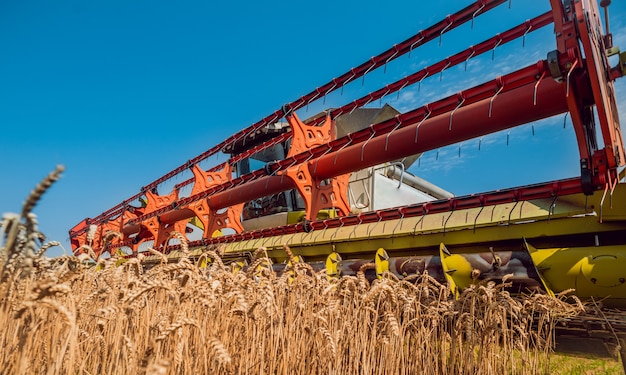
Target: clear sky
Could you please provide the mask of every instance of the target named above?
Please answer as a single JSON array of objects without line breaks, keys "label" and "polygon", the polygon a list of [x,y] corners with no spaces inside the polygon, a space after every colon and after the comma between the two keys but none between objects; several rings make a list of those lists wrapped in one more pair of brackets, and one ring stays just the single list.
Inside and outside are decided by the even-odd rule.
[{"label": "clear sky", "polygon": [[[145,1],[5,0],[0,1],[0,212],[19,212],[23,201],[35,184],[58,164],[65,164],[66,173],[36,207],[41,229],[51,240],[59,240],[70,253],[67,230],[86,217],[93,217],[138,192],[140,188],[228,137],[303,95],[474,1],[367,1],[320,0],[313,3],[280,0],[268,2]],[[535,136],[530,125],[484,137],[479,152],[477,139],[427,153],[411,171],[459,195],[575,176],[579,173],[577,147],[571,126],[563,127],[563,115],[534,125]],[[512,0],[510,10],[506,4],[462,27],[423,47],[390,63],[385,74],[380,68],[348,86],[343,94],[333,94],[298,113],[304,118],[326,108],[340,106],[548,10],[549,0]],[[493,61],[490,54],[469,61],[466,72],[461,65],[424,81],[419,91],[413,86],[382,100],[404,112],[539,60],[556,47],[551,25],[526,37],[524,49],[521,40],[496,48]],[[614,44],[626,50],[626,3],[615,0],[610,9]],[[626,78],[616,82],[622,121],[626,123]],[[213,158],[202,165],[206,169],[224,159]]]}]

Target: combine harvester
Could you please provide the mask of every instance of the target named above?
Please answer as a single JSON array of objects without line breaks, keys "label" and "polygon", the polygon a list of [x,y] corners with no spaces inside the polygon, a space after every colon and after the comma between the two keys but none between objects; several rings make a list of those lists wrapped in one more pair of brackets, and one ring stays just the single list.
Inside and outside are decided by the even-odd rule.
[{"label": "combine harvester", "polygon": [[[276,270],[283,269],[288,258],[283,247],[286,243],[299,258],[332,277],[355,274],[365,262],[377,264],[367,275],[373,280],[388,271],[400,276],[425,272],[448,285],[454,293],[480,280],[497,280],[512,273],[513,291],[555,293],[573,288],[579,299],[601,301],[619,334],[626,331],[626,320],[612,309],[626,307],[626,186],[620,183],[620,168],[626,163],[613,83],[626,72],[626,56],[612,45],[611,33],[605,32],[595,0],[550,0],[551,10],[351,102],[303,121],[295,113],[404,55],[462,25],[508,1],[504,0],[479,0],[290,103],[142,188],[140,192],[94,218],[86,219],[70,230],[71,244],[76,255],[90,245],[98,256],[121,249],[131,257],[150,246],[175,258],[180,255],[179,233],[203,234],[187,242],[194,255],[210,245],[224,246],[224,260],[244,268],[256,249],[265,246]],[[580,153],[580,177],[458,197],[409,173],[407,169],[425,152],[558,115],[570,117]],[[547,26],[555,28],[556,50],[545,51],[546,59],[401,114],[389,105],[374,109],[369,104],[519,38]],[[604,320],[587,319],[584,324],[571,321],[570,330],[589,336],[609,332]],[[229,154],[229,161],[205,170],[199,164],[218,153]],[[158,194],[157,187],[184,173],[190,174],[165,195]],[[109,231],[119,232],[122,237],[109,240]],[[611,66],[608,58],[614,54],[618,63]],[[605,11],[610,1],[602,0]]]}]

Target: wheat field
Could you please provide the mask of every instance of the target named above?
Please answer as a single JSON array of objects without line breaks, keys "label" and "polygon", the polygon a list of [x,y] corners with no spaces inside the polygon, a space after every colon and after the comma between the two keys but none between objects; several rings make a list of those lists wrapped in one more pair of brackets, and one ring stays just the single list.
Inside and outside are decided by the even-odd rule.
[{"label": "wheat field", "polygon": [[62,170],[58,169],[44,180],[27,199],[21,214],[3,214],[0,230],[0,326],[0,372],[10,374],[409,374],[550,374],[554,324],[559,318],[578,314],[584,306],[539,294],[517,298],[505,291],[506,284],[481,283],[467,289],[455,300],[446,287],[425,274],[409,276],[401,280],[391,274],[370,283],[364,276],[366,265],[356,277],[329,278],[323,273],[313,271],[307,263],[297,263],[287,245],[284,250],[293,261],[286,272],[276,273],[269,268],[266,250],[261,248],[254,254],[252,264],[240,272],[223,262],[221,248],[206,248],[199,259],[192,259],[182,240],[183,257],[173,264],[155,250],[150,251],[162,261],[147,268],[142,255],[122,262],[118,258],[98,259],[94,256],[47,258],[44,251],[57,242],[44,242],[32,209],[43,193],[59,176]]}]

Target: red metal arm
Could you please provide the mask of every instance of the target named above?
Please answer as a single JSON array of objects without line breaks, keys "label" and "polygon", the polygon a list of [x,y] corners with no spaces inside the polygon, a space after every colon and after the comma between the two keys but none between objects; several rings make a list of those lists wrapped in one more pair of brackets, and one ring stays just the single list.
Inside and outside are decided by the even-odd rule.
[{"label": "red metal arm", "polygon": [[[585,193],[590,194],[617,177],[617,168],[626,162],[613,85],[611,78],[611,69],[606,54],[605,39],[602,33],[603,28],[596,2],[587,0],[573,1],[567,0],[563,3],[559,0],[551,0],[557,40],[557,51],[551,54],[551,70],[553,78],[563,80],[568,107],[578,142],[580,155],[581,173]],[[603,139],[604,148],[599,149],[595,130],[594,105]]]}]

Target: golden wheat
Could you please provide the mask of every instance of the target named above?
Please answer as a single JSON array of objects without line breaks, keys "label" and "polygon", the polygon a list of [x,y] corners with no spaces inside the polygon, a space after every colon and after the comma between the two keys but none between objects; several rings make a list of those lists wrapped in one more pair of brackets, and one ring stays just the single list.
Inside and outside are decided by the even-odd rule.
[{"label": "golden wheat", "polygon": [[[426,273],[402,278],[389,274],[370,283],[364,273],[375,265],[366,263],[356,275],[334,279],[314,270],[306,263],[299,262],[286,244],[284,250],[291,262],[290,268],[281,275],[274,273],[265,247],[256,251],[247,269],[239,272],[223,264],[223,248],[206,248],[193,261],[183,235],[173,234],[181,243],[183,257],[172,263],[159,251],[149,248],[146,253],[158,256],[159,263],[141,263],[141,257],[128,260],[118,259],[117,253],[108,259],[98,259],[94,256],[45,258],[45,249],[57,243],[51,242],[34,252],[36,241],[43,241],[31,210],[43,192],[58,176],[59,171],[38,187],[24,206],[23,215],[4,215],[1,223],[0,242],[0,323],[4,328],[0,332],[0,367],[4,373],[159,374],[192,373],[243,374],[499,374],[506,373],[525,374],[544,373],[548,367],[555,323],[559,318],[577,315],[583,308],[581,303],[567,304],[560,298],[539,294],[518,298],[506,292],[507,283],[477,283],[465,289],[456,300],[446,285],[442,285]],[[105,242],[120,234],[110,231]],[[211,260],[205,269],[200,259]]]}]

